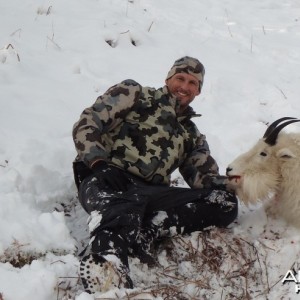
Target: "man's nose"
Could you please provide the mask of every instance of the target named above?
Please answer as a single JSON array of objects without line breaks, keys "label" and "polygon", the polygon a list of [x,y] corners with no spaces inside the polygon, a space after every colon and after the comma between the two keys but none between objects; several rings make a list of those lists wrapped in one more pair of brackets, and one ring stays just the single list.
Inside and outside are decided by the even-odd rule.
[{"label": "man's nose", "polygon": [[187,90],[188,88],[188,82],[187,81],[183,81],[183,83],[182,81],[180,86],[183,90]]}]

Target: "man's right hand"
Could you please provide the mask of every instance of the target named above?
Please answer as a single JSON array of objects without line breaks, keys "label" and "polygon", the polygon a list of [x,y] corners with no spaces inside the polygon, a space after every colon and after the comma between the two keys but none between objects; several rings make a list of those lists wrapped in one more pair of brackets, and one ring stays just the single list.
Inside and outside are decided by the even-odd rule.
[{"label": "man's right hand", "polygon": [[127,191],[128,189],[127,184],[131,181],[125,176],[124,171],[123,171],[117,167],[112,166],[107,163],[106,161],[102,160],[99,161],[93,164],[92,169],[93,172],[95,176],[100,182],[102,181],[114,190],[117,191]]}]

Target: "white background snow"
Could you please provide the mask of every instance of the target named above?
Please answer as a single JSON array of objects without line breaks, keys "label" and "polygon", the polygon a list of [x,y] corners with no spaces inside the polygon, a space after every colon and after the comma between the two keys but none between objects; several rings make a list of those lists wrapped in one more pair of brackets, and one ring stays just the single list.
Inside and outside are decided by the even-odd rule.
[{"label": "white background snow", "polygon": [[[72,126],[84,108],[91,105],[97,97],[115,83],[131,77],[143,85],[161,88],[169,69],[176,59],[186,55],[197,57],[207,68],[202,94],[191,104],[203,116],[196,121],[200,131],[206,135],[213,155],[219,163],[221,173],[225,174],[225,168],[237,155],[246,150],[264,133],[267,123],[284,116],[300,117],[300,0],[212,0],[208,1],[190,0],[63,0],[0,0],[0,238],[0,300],[47,300],[62,299],[62,290],[71,285],[74,300],[95,299],[83,291],[78,279],[78,251],[85,245],[87,234],[86,215],[76,203],[76,192],[72,175],[72,162],[76,154],[71,135]],[[231,234],[243,234],[260,249],[268,250],[269,277],[271,289],[259,299],[298,299],[293,283],[282,285],[280,280],[291,267],[300,262],[300,236],[298,230],[288,226],[281,220],[269,220],[260,206],[249,209],[243,206]],[[35,260],[21,268],[14,267],[9,263],[20,254],[35,256]],[[290,125],[288,130],[300,131],[299,125]],[[149,275],[147,271],[138,273],[141,278]],[[142,299],[162,299],[147,295]],[[278,239],[268,239],[275,232]],[[214,299],[223,299],[217,293]]]}]

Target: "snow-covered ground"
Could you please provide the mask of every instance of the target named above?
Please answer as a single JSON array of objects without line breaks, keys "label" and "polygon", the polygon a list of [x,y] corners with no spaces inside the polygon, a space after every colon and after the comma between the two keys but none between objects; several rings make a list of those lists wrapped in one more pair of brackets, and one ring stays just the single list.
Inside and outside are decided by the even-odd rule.
[{"label": "snow-covered ground", "polygon": [[[65,299],[88,300],[95,298],[83,291],[78,276],[78,253],[87,241],[87,216],[77,203],[72,174],[72,161],[76,155],[71,136],[71,129],[83,109],[93,103],[97,97],[112,85],[128,78],[134,79],[143,85],[162,87],[168,71],[175,59],[187,55],[197,57],[207,68],[202,94],[191,104],[202,117],[196,120],[201,132],[206,134],[213,155],[219,163],[221,172],[225,174],[225,168],[237,155],[246,150],[264,133],[267,123],[284,116],[300,117],[300,0],[213,0],[209,1],[183,0],[63,0],[0,0],[0,138],[0,300],[46,300]],[[132,260],[132,277],[136,286],[135,290],[113,290],[104,295],[96,295],[96,299],[208,299],[298,299],[293,281],[283,285],[281,280],[291,267],[298,271],[300,264],[300,236],[298,230],[288,226],[281,220],[269,219],[260,205],[248,209],[242,205],[238,219],[229,230],[215,230],[175,239],[158,252],[161,267],[150,269],[136,259]],[[290,125],[288,130],[300,130],[299,125]],[[214,262],[206,257],[221,258]],[[197,260],[190,253],[198,253]]]}]

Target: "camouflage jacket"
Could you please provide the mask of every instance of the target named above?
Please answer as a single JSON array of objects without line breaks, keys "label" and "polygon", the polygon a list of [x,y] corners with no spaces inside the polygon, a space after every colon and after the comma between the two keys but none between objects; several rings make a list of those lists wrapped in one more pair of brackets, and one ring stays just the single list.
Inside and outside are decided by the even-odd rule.
[{"label": "camouflage jacket", "polygon": [[169,184],[171,173],[178,168],[183,177],[190,187],[195,188],[218,186],[224,186],[225,177],[219,175],[217,163],[211,156],[205,136],[199,132],[196,126],[190,119],[196,115],[190,106],[185,111],[183,115],[178,115],[176,111],[178,107],[177,101],[170,95],[166,86],[159,89],[144,87],[132,80],[126,80],[108,89],[102,96],[98,97],[94,105],[84,110],[79,120],[73,127],[73,137],[78,155],[77,160],[83,161],[89,168],[93,162],[99,159],[104,159],[109,163],[119,167],[154,184]]}]

